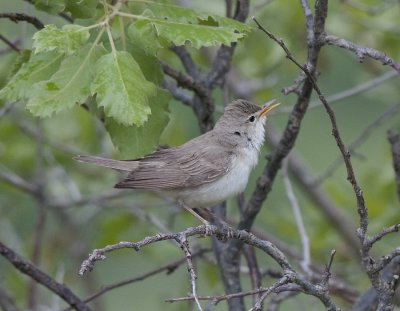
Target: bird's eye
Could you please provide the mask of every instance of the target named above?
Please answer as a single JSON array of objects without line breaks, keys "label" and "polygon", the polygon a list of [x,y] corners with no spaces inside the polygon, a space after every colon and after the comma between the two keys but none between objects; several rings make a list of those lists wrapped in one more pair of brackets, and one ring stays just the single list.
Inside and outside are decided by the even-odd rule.
[{"label": "bird's eye", "polygon": [[241,133],[237,131],[235,131],[234,134],[238,136],[241,136]]},{"label": "bird's eye", "polygon": [[255,116],[253,115],[251,116],[250,116],[248,120],[251,122],[254,122],[255,120]]}]

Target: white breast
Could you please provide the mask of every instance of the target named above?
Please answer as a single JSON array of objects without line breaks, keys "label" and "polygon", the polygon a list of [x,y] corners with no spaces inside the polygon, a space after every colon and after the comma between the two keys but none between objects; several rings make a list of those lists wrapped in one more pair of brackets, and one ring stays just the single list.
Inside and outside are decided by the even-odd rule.
[{"label": "white breast", "polygon": [[210,207],[226,200],[227,199],[244,191],[245,187],[246,187],[251,169],[256,165],[258,158],[258,151],[253,148],[245,148],[242,153],[237,156],[232,158],[231,168],[226,175],[214,182],[197,188],[183,191],[179,196],[182,201],[189,207],[194,208],[201,208]]}]

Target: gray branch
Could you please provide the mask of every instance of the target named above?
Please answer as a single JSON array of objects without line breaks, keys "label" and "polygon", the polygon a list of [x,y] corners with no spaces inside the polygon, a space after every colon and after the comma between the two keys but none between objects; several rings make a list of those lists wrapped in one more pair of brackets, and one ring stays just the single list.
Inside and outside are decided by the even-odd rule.
[{"label": "gray branch", "polygon": [[356,54],[361,63],[366,56],[367,56],[381,62],[384,65],[388,65],[399,73],[400,73],[400,63],[396,62],[391,58],[384,53],[375,49],[358,45],[352,42],[342,38],[333,35],[329,35],[325,34],[323,37],[323,41],[327,44],[339,47],[350,51]]},{"label": "gray branch", "polygon": [[6,259],[17,269],[24,274],[28,275],[32,279],[46,287],[51,291],[61,298],[66,302],[72,307],[79,311],[90,311],[91,309],[81,300],[67,287],[59,283],[45,273],[23,258],[17,254],[12,250],[2,243],[0,241],[0,254]]}]

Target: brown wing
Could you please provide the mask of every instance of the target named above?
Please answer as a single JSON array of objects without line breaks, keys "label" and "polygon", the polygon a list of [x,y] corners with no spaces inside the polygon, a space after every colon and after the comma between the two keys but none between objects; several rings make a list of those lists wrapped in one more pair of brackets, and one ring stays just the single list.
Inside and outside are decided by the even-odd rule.
[{"label": "brown wing", "polygon": [[163,189],[175,189],[185,187],[194,187],[215,181],[230,169],[230,154],[227,149],[219,145],[211,143],[207,144],[199,144],[199,137],[179,147],[168,149],[159,150],[154,153],[139,160],[139,165],[137,169],[133,171],[123,180],[116,185],[117,188]]}]

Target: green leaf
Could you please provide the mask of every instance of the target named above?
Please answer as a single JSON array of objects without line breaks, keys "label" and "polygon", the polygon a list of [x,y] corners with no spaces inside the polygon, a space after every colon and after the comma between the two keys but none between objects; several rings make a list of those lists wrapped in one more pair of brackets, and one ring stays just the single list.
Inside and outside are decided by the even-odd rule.
[{"label": "green leaf", "polygon": [[66,6],[65,11],[70,12],[73,17],[76,18],[87,19],[93,17],[96,13],[96,8],[99,2],[98,0],[66,0]]},{"label": "green leaf", "polygon": [[147,122],[142,126],[124,126],[119,124],[111,118],[107,118],[105,124],[107,130],[115,147],[120,151],[125,158],[139,158],[155,150],[159,143],[159,138],[163,131],[169,120],[167,106],[170,97],[169,93],[159,88],[156,97],[152,97],[152,103],[150,104],[152,112]]},{"label": "green leaf", "polygon": [[146,79],[152,82],[157,85],[159,85],[162,83],[164,75],[159,61],[154,55],[148,54],[139,46],[134,46],[128,45],[128,50],[132,55],[139,65]]},{"label": "green leaf", "polygon": [[63,110],[72,108],[75,103],[84,101],[90,94],[90,86],[95,74],[95,63],[107,51],[101,46],[88,44],[76,53],[64,59],[60,66],[59,70],[48,80],[37,83],[31,92],[27,107],[33,115],[44,117]]},{"label": "green leaf", "polygon": [[235,32],[228,28],[220,27],[214,27],[203,25],[197,25],[157,20],[151,20],[151,22],[155,28],[157,35],[176,45],[184,45],[188,43],[192,45],[193,47],[198,49],[203,46],[217,46],[222,44],[229,45],[233,42],[237,42],[240,38],[244,37],[244,33]]},{"label": "green leaf", "polygon": [[135,46],[140,46],[147,54],[152,55],[156,55],[159,50],[164,47],[160,43],[156,33],[154,29],[153,25],[146,20],[138,20],[130,24],[128,28],[128,35],[130,39]]},{"label": "green leaf", "polygon": [[[148,1],[139,2],[139,7],[146,7],[142,14],[143,18],[137,21],[130,26],[128,31],[132,40],[137,42],[146,49],[148,53],[156,53],[160,47],[160,43],[155,38],[167,41],[176,45],[184,45],[188,43],[197,48],[204,46],[230,45],[232,42],[236,42],[250,31],[251,27],[235,20],[179,6]],[[137,5],[136,3],[132,7],[133,11]]]},{"label": "green leaf", "polygon": [[57,14],[63,11],[65,7],[65,1],[63,0],[34,0],[34,4],[36,8],[36,9],[47,12],[53,14]]},{"label": "green leaf", "polygon": [[[138,4],[143,3],[145,9],[142,15],[168,21],[190,24],[205,24],[216,27],[220,26],[229,28],[233,31],[244,32],[250,32],[251,27],[236,20],[199,10],[195,10],[181,6],[171,4],[148,1],[137,1]],[[132,8],[134,9],[135,3],[134,1]]]},{"label": "green leaf", "polygon": [[146,122],[151,110],[149,104],[149,97],[156,95],[156,86],[152,83],[147,81],[135,59],[129,53],[122,51],[115,51],[115,52],[102,56],[98,61],[96,65],[96,76],[91,87],[92,94],[97,93],[97,99],[98,105],[104,108],[106,116],[114,118],[117,122],[126,126],[135,124],[139,126]]},{"label": "green leaf", "polygon": [[11,79],[8,83],[0,92],[0,98],[11,100],[18,100],[27,98],[31,91],[33,84],[49,78],[58,68],[63,57],[64,56],[53,52],[45,52],[47,53],[32,54],[28,62],[24,63],[15,75]]},{"label": "green leaf", "polygon": [[16,58],[8,75],[7,80],[8,81],[20,70],[23,64],[28,62],[31,56],[31,50],[27,49],[26,49],[18,53],[18,54]]},{"label": "green leaf", "polygon": [[45,51],[50,51],[54,50],[61,53],[71,54],[78,50],[85,44],[88,39],[90,35],[89,30],[85,27],[78,25],[65,25],[61,29],[54,25],[50,24],[41,30],[35,33],[33,37],[33,45],[36,54]]}]

